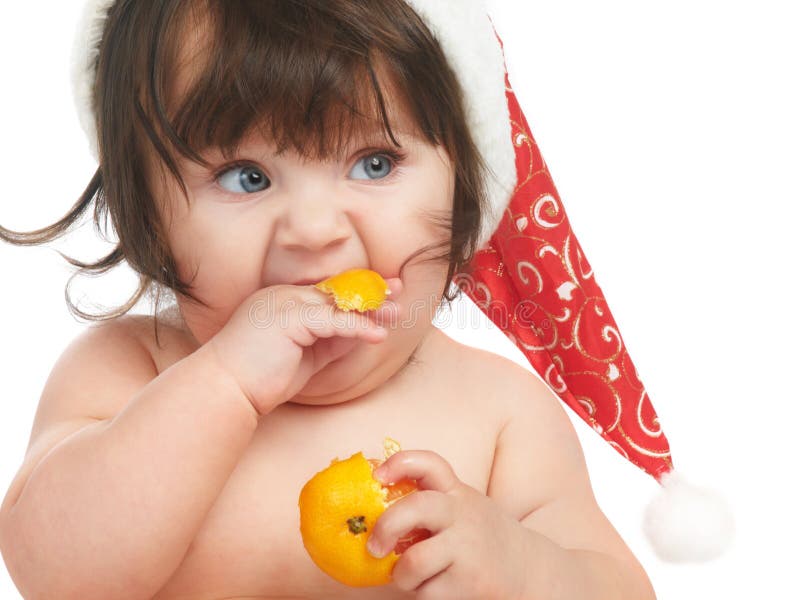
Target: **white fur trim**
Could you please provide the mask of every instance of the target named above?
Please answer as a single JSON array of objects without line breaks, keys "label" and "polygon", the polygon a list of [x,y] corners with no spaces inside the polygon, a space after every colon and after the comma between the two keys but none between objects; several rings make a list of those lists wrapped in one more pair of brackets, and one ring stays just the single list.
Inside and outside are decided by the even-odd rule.
[{"label": "white fur trim", "polygon": [[96,74],[96,63],[99,53],[99,47],[109,9],[113,4],[114,0],[88,0],[85,5],[73,44],[71,59],[71,75],[73,98],[78,114],[79,121],[87,136],[92,154],[97,160],[98,156],[97,133],[94,112],[92,106],[92,91]]},{"label": "white fur trim", "polygon": [[505,73],[503,53],[488,17],[485,0],[405,0],[425,22],[440,44],[464,91],[466,113],[469,126],[479,150],[492,172],[487,174],[486,185],[492,213],[485,216],[477,246],[482,248],[494,232],[517,184],[517,176],[514,147],[512,143],[510,117],[505,90]]},{"label": "white fur trim", "polygon": [[715,492],[689,484],[679,473],[672,471],[662,476],[660,482],[663,487],[658,495],[651,501],[645,512],[643,530],[655,552],[663,561],[676,563],[703,562],[720,556],[732,542],[735,529],[733,516],[724,498]]},{"label": "white fur trim", "polygon": [[[505,70],[502,50],[495,36],[484,0],[405,0],[427,25],[439,42],[464,91],[466,113],[469,127],[479,151],[490,169],[485,179],[491,214],[485,215],[478,241],[479,248],[486,244],[495,230],[517,184],[517,176],[509,113],[505,91]],[[92,91],[96,73],[96,63],[106,18],[114,0],[88,0],[78,28],[72,54],[72,72],[73,94],[80,122],[88,138],[92,154],[97,159],[98,153],[96,125],[91,103]]]}]

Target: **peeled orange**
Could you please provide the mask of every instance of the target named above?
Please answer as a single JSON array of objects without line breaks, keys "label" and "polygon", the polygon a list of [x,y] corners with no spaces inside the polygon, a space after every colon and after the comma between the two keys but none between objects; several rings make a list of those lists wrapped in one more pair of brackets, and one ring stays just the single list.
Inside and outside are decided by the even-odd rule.
[{"label": "peeled orange", "polygon": [[[375,558],[366,550],[366,544],[379,516],[394,502],[418,489],[415,480],[403,480],[385,486],[372,477],[372,471],[385,461],[377,459],[367,459],[359,452],[344,460],[333,459],[328,467],[314,475],[304,486],[299,496],[300,528],[303,544],[314,563],[323,571],[341,583],[355,587],[378,586],[391,582],[391,570],[402,552],[411,545],[430,536],[427,529],[414,529],[400,539],[392,552],[380,559]],[[399,444],[387,437],[384,442],[385,458],[399,450]]]},{"label": "peeled orange", "polygon": [[368,269],[351,269],[335,275],[317,283],[314,287],[326,293],[333,294],[336,305],[343,311],[356,310],[360,312],[377,309],[391,292],[386,282],[379,273]]}]

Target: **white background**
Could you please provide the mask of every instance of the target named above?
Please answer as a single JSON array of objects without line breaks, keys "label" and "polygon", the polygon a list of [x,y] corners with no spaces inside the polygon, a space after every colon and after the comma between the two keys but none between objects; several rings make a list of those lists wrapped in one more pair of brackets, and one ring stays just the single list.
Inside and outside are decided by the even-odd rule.
[{"label": "white background", "polygon": [[[658,489],[657,483],[624,460],[570,411],[584,448],[598,502],[650,574],[660,600],[703,598],[795,598],[799,494],[789,485],[797,469],[790,443],[798,420],[797,347],[796,219],[800,190],[798,58],[800,45],[791,1],[723,2],[677,0],[665,6],[628,0],[554,2],[490,0],[490,11],[503,41],[512,84],[558,188],[575,231],[600,283],[670,442],[676,466],[694,481],[725,493],[737,517],[735,546],[721,559],[698,567],[662,564],[648,547],[638,523],[645,505]],[[2,184],[0,223],[11,229],[28,230],[48,225],[64,215],[88,182],[95,168],[76,118],[70,95],[68,57],[81,0],[2,3],[0,10],[0,53],[4,83],[0,104]],[[67,241],[39,249],[0,245],[0,390],[0,487],[5,491],[23,458],[39,394],[52,365],[69,341],[85,327],[68,313],[63,294],[69,270],[54,248],[88,261],[111,250],[87,224]],[[128,269],[91,281],[76,280],[72,296],[111,306],[122,303],[134,289],[135,279]],[[509,341],[484,319],[482,327],[467,330],[445,329],[456,338],[526,362]],[[4,567],[0,566],[0,599],[19,597]],[[469,302],[456,309],[478,311]]]}]

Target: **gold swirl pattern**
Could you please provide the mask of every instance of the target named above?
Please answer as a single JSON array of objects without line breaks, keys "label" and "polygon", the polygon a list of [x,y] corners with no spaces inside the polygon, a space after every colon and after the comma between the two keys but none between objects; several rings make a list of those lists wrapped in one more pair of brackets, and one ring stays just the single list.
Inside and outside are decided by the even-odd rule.
[{"label": "gold swirl pattern", "polygon": [[537,294],[543,290],[543,282],[542,277],[539,271],[533,264],[528,261],[520,261],[517,265],[517,270],[518,276],[525,284],[529,284],[529,279],[523,275],[523,270],[527,269],[533,273],[536,277],[538,285],[537,286]]},{"label": "gold swirl pattern", "polygon": [[[523,187],[532,179],[534,172],[533,166],[534,154],[533,148],[534,142],[531,136],[528,136],[524,131],[525,128],[520,126],[522,124],[515,122],[512,117],[511,123],[512,127],[512,131],[518,131],[516,135],[513,134],[514,143],[517,153],[517,167],[518,173],[522,172],[527,173],[527,178],[517,185],[514,194],[518,193],[519,189]],[[519,151],[527,149],[528,158],[529,162],[526,169],[520,169],[519,161],[520,155],[524,156],[526,152]]]},{"label": "gold swirl pattern", "polygon": [[[573,324],[573,339],[579,352],[584,356],[598,362],[609,363],[616,360],[622,350],[622,340],[616,329],[610,325],[599,326],[590,319],[582,319],[587,312],[586,308],[593,302],[604,301],[600,297],[586,298],[586,302],[580,308]],[[587,349],[588,342],[596,342],[600,339],[610,343],[612,335],[616,342],[613,352],[610,356],[603,357],[596,353],[600,350],[599,344],[593,343],[594,354]],[[601,317],[603,313],[596,304],[592,304],[595,314]]]},{"label": "gold swirl pattern", "polygon": [[[517,345],[521,348],[532,352],[547,351],[554,349],[558,343],[557,333],[550,342],[543,342],[539,344],[532,344],[522,341],[518,336],[517,341]],[[512,322],[514,321],[514,317],[512,317]]]},{"label": "gold swirl pattern", "polygon": [[575,285],[579,287],[580,286],[580,282],[577,277],[570,258],[570,236],[567,236],[564,243],[564,259],[563,259],[566,270]]},{"label": "gold swirl pattern", "polygon": [[[578,255],[579,269],[581,273],[581,277],[585,280],[590,278],[593,274],[593,270],[589,264],[585,261],[584,256],[582,251],[579,246],[576,250]],[[584,271],[584,262],[585,263],[585,268],[589,270]]]},{"label": "gold swirl pattern", "polygon": [[657,429],[650,429],[644,421],[642,415],[642,411],[646,404],[646,393],[643,391],[637,403],[637,418],[640,429],[641,428],[642,432],[649,436],[654,438],[659,437],[662,433],[660,422],[657,416],[652,419],[653,424],[657,426]]},{"label": "gold swirl pattern", "polygon": [[462,289],[523,353],[550,388],[577,414],[625,458],[657,479],[672,467],[670,451],[660,423],[628,354],[622,337],[595,277],[594,272],[571,228],[565,209],[506,75],[506,88],[518,176],[518,183],[490,242],[476,254],[468,269],[475,281]]},{"label": "gold swirl pattern", "polygon": [[[585,408],[586,412],[590,416],[594,416],[596,412],[596,408],[594,404],[590,398],[577,396],[576,397],[577,402],[581,404]],[[602,431],[602,426],[597,425],[596,430],[598,426]]]},{"label": "gold swirl pattern", "polygon": [[[592,398],[595,409],[593,415],[596,421],[611,419],[610,424],[602,427],[606,433],[614,431],[620,423],[622,414],[622,401],[619,394],[611,382],[602,375],[594,371],[583,371],[563,374],[568,385],[574,396],[580,393],[583,398]],[[604,410],[599,410],[601,404]],[[613,407],[613,411],[607,410]]]},{"label": "gold swirl pattern", "polygon": [[566,322],[570,319],[571,313],[570,309],[565,307],[564,310],[564,314],[561,316],[557,316],[553,318],[558,322]]},{"label": "gold swirl pattern", "polygon": [[483,293],[484,297],[483,301],[475,301],[479,308],[488,308],[492,301],[492,296],[491,292],[486,284],[478,282],[475,287]]},{"label": "gold swirl pattern", "polygon": [[567,387],[554,365],[550,364],[548,367],[544,377],[545,382],[558,394],[566,391]]},{"label": "gold swirl pattern", "polygon": [[538,255],[540,259],[544,258],[546,253],[549,253],[559,257],[558,251],[552,246],[546,243],[539,251]]},{"label": "gold swirl pattern", "polygon": [[553,196],[549,194],[545,194],[536,202],[531,212],[533,218],[536,224],[544,228],[553,228],[558,226],[561,222],[551,222],[541,217],[542,209],[544,206],[546,214],[550,217],[555,217],[560,213],[558,204],[555,200]]},{"label": "gold swirl pattern", "polygon": [[[622,371],[628,384],[637,391],[643,391],[644,387],[635,368],[632,364],[628,353],[626,352],[622,362]],[[630,363],[630,368],[628,367],[628,363]]]},{"label": "gold swirl pattern", "polygon": [[624,432],[624,430],[620,427],[620,433],[631,447],[635,449],[640,453],[646,456],[657,458],[666,458],[670,456],[669,451],[662,451],[655,449],[644,447],[636,442]]}]

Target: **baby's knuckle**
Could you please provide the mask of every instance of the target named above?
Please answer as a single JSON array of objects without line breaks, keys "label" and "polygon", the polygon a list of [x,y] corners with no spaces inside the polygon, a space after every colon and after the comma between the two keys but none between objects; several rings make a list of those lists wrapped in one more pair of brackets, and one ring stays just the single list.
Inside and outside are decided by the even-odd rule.
[{"label": "baby's knuckle", "polygon": [[434,490],[418,490],[406,496],[407,501],[407,507],[415,509],[422,509],[424,506],[439,500],[441,493]]},{"label": "baby's knuckle", "polygon": [[311,328],[318,329],[326,327],[330,321],[327,312],[319,305],[318,305],[308,303],[301,306],[297,313],[298,320],[303,324]]},{"label": "baby's knuckle", "polygon": [[425,564],[422,550],[415,546],[405,551],[394,567],[392,576],[396,586],[404,591],[413,591],[421,582],[420,574],[423,572]]}]

